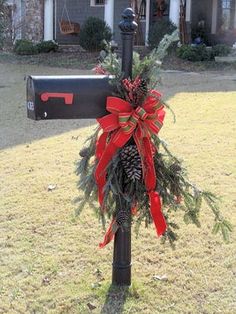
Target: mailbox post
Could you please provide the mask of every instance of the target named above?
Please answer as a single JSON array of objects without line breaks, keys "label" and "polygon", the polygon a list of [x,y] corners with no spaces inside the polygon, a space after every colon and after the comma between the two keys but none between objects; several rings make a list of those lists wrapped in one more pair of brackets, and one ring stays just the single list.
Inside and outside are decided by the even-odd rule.
[{"label": "mailbox post", "polygon": [[[112,95],[113,87],[109,83],[109,76],[30,76],[27,81],[27,117],[34,120],[63,119],[86,119],[102,117],[107,114],[106,107],[106,98]],[[129,227],[123,230],[119,228],[115,235],[113,260],[112,283],[115,285],[131,285],[131,207],[129,210]],[[118,24],[121,30],[122,42],[122,70],[124,74],[124,78],[132,77],[132,63],[134,35],[137,25],[134,20],[135,14],[131,8],[126,8],[122,15],[123,20]]]},{"label": "mailbox post", "polygon": [[[129,286],[131,283],[131,208],[129,208],[127,212],[129,213],[128,222],[129,222],[129,226],[123,229],[119,228],[115,234],[114,245],[113,263],[112,282],[115,285],[125,285]],[[125,78],[132,77],[133,46],[134,39],[134,35],[137,25],[134,21],[135,16],[133,10],[129,8],[124,11],[122,15],[123,19],[119,24],[119,28],[121,29],[122,43],[122,71],[124,74]],[[117,206],[120,206],[118,200],[117,202]]]}]

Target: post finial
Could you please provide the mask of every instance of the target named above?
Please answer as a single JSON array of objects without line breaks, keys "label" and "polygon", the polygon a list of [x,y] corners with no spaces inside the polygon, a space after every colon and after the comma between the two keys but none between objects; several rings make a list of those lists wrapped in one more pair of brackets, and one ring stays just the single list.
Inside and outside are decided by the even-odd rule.
[{"label": "post finial", "polygon": [[122,32],[127,33],[134,33],[136,30],[138,25],[137,24],[134,20],[135,19],[135,15],[133,9],[131,8],[127,8],[123,11],[122,16],[122,20],[119,24],[119,28],[120,28]]}]

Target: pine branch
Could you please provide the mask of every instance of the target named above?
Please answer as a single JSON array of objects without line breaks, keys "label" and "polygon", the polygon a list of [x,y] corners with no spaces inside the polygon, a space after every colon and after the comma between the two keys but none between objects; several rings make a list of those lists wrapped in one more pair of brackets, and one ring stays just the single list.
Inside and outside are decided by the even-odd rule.
[{"label": "pine branch", "polygon": [[153,54],[157,60],[163,60],[166,55],[167,55],[168,49],[174,42],[179,41],[179,33],[178,29],[171,34],[166,34],[159,44],[157,48],[153,50],[152,54]]}]

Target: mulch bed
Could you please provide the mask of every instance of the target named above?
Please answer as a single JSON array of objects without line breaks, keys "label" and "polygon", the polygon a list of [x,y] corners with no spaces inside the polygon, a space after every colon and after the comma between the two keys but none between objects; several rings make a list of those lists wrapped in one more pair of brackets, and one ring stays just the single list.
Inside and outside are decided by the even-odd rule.
[{"label": "mulch bed", "polygon": [[[0,62],[4,63],[25,64],[33,64],[49,66],[54,67],[58,67],[74,69],[89,70],[93,68],[98,61],[99,57],[99,53],[95,52],[91,53],[83,51],[66,51],[47,53],[43,53],[35,55],[29,55],[21,56],[14,54],[11,50],[7,50],[9,51],[0,52]],[[163,62],[163,69],[166,70],[184,71],[191,72],[214,71],[236,71],[236,64],[217,63],[213,61],[201,62],[192,62],[181,59],[177,57],[172,53],[172,54],[166,57]],[[145,52],[141,52],[141,56],[148,52],[146,49]]]}]

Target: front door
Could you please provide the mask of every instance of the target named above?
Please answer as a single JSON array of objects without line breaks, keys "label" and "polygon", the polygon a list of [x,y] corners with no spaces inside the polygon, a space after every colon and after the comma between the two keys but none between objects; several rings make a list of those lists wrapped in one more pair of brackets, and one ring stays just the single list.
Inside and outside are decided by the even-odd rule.
[{"label": "front door", "polygon": [[138,29],[136,34],[135,43],[137,45],[144,45],[147,40],[148,35],[148,31],[151,26],[160,19],[169,19],[170,0],[133,0],[132,3],[132,7],[136,15],[136,21],[138,25]]}]

